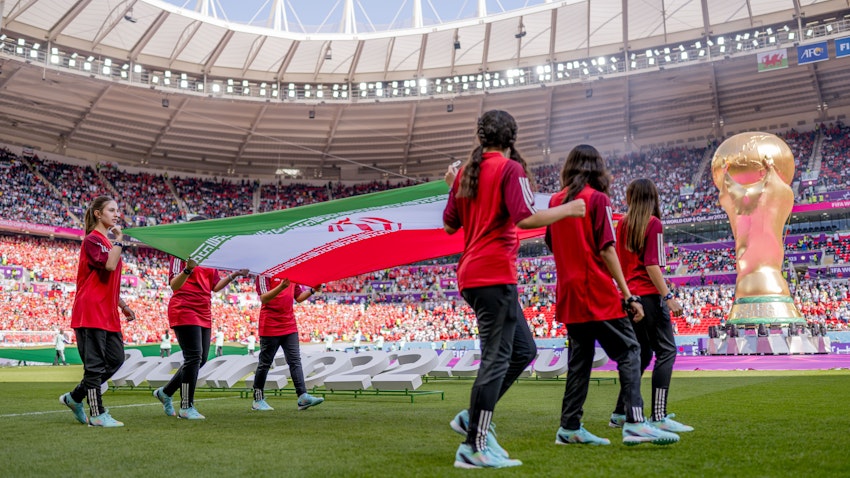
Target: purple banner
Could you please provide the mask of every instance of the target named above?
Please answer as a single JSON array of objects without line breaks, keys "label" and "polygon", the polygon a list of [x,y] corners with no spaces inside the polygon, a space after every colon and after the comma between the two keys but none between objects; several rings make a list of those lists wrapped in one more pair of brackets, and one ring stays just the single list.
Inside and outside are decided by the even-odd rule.
[{"label": "purple banner", "polygon": [[734,249],[735,244],[734,241],[721,241],[717,242],[700,244],[691,244],[679,246],[680,251],[701,251],[719,249]]},{"label": "purple banner", "polygon": [[708,214],[704,215],[670,218],[663,219],[662,222],[665,225],[673,225],[720,221],[728,221],[728,216],[724,213],[719,213],[715,214]]},{"label": "purple banner", "polygon": [[841,200],[810,204],[804,204],[793,206],[792,213],[808,212],[817,211],[850,208],[850,199],[846,200]]},{"label": "purple banner", "polygon": [[671,282],[678,286],[695,286],[713,284],[735,284],[737,273],[716,273],[714,274],[706,274],[703,282],[703,277],[699,275],[672,277],[667,277]]},{"label": "purple banner", "polygon": [[809,275],[814,277],[826,274],[829,275],[842,278],[850,277],[850,265],[840,265],[836,266],[810,267],[809,266],[808,271]]},{"label": "purple banner", "polygon": [[456,278],[441,278],[440,281],[440,287],[443,289],[456,289],[457,287],[457,282]]},{"label": "purple banner", "polygon": [[556,280],[556,276],[555,272],[547,271],[543,272],[539,272],[538,275],[538,279],[542,282],[550,283],[551,282],[555,282]]},{"label": "purple banner", "polygon": [[34,282],[30,284],[30,285],[32,289],[32,292],[39,294],[47,294],[50,290],[50,285],[46,283],[40,283]]},{"label": "purple banner", "polygon": [[809,263],[819,263],[823,254],[822,251],[808,251],[804,252],[799,252],[787,253],[786,258],[791,262],[796,264]]},{"label": "purple banner", "polygon": [[[850,191],[846,190],[840,191],[833,191],[817,195],[823,197],[824,201],[810,204],[798,204],[793,207],[792,213],[806,212],[836,209],[850,208]],[[670,218],[666,218],[662,221],[664,225],[674,225],[694,223],[724,221],[729,221],[725,213],[716,213],[693,216]]]},{"label": "purple banner", "polygon": [[371,284],[372,288],[376,291],[379,291],[388,290],[392,287],[393,283],[393,281],[372,281]]},{"label": "purple banner", "polygon": [[20,266],[0,266],[0,276],[5,279],[21,279],[23,276],[24,268]]},{"label": "purple banner", "polygon": [[846,200],[850,199],[850,190],[845,190],[841,191],[831,191],[817,195],[819,196],[823,196],[825,201],[835,201]]},{"label": "purple banner", "polygon": [[134,275],[121,275],[121,286],[137,288],[139,285],[139,278]]},{"label": "purple banner", "polygon": [[82,238],[84,235],[84,231],[78,229],[74,229],[37,224],[33,224],[4,219],[0,219],[0,229],[21,232],[63,236],[64,237],[71,237]]}]

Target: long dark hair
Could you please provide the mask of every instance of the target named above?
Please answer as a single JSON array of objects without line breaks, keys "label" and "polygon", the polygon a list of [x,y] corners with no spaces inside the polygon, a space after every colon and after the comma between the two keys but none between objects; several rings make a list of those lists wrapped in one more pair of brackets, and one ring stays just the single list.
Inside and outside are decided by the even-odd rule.
[{"label": "long dark hair", "polygon": [[610,176],[603,159],[599,152],[592,145],[580,144],[573,148],[566,160],[561,172],[561,182],[562,188],[567,188],[568,192],[564,202],[569,202],[588,185],[594,189],[607,195],[609,190]]},{"label": "long dark hair", "polygon": [[637,254],[645,248],[646,232],[651,216],[661,219],[659,203],[659,195],[656,187],[650,179],[642,178],[633,181],[628,186],[626,192],[626,200],[628,208],[627,215],[620,220],[625,221],[625,228],[626,236],[625,243],[628,250]]},{"label": "long dark hair", "polygon": [[106,196],[98,196],[91,202],[85,212],[84,218],[85,228],[85,233],[88,234],[92,232],[96,227],[98,223],[98,219],[93,212],[103,210],[109,202],[113,201],[113,198]]},{"label": "long dark hair", "polygon": [[464,166],[457,197],[475,198],[477,193],[483,150],[489,148],[510,149],[510,159],[519,163],[522,167],[532,186],[534,182],[526,163],[514,145],[517,138],[517,124],[514,118],[507,112],[500,110],[491,110],[486,112],[478,119],[477,128],[477,135],[480,145],[474,149]]}]

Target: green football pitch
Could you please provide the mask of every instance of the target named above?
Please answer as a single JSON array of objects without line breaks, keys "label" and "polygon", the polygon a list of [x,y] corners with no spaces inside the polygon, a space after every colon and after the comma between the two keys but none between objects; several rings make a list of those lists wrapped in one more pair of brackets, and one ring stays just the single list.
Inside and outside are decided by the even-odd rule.
[{"label": "green football pitch", "polygon": [[[117,429],[90,428],[77,423],[68,409],[58,403],[59,395],[69,390],[82,374],[82,367],[20,367],[0,369],[0,476],[192,477],[197,476],[434,477],[493,474],[501,476],[576,477],[700,476],[713,477],[850,477],[850,371],[786,372],[684,372],[675,374],[668,408],[683,422],[696,428],[673,446],[623,446],[619,431],[606,426],[619,388],[611,383],[591,384],[584,416],[585,428],[612,441],[611,447],[555,446],[564,381],[519,381],[496,407],[495,419],[500,444],[525,465],[505,470],[462,470],[453,468],[454,453],[462,438],[450,430],[447,422],[468,403],[471,380],[439,380],[424,384],[422,390],[444,390],[445,400],[438,395],[418,396],[413,404],[407,397],[327,395],[325,404],[297,412],[293,394],[269,397],[273,412],[252,412],[250,398],[240,398],[238,391],[216,392],[198,390],[196,406],[208,419],[190,422],[166,416],[148,389],[109,391],[103,398],[112,415],[127,425]],[[643,379],[644,398],[650,397],[650,380]],[[612,373],[594,373],[599,377],[612,377]]]}]

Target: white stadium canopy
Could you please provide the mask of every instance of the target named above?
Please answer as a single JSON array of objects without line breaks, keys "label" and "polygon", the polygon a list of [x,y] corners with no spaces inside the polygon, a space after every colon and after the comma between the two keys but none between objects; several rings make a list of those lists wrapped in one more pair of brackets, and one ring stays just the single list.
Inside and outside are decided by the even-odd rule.
[{"label": "white stadium canopy", "polygon": [[[850,57],[835,58],[834,40],[850,36],[850,6],[846,0],[580,0],[524,2],[524,8],[504,9],[499,2],[455,2],[455,12],[437,11],[432,0],[385,1],[341,0],[334,2],[319,25],[305,25],[296,2],[273,0],[257,3],[250,23],[231,21],[219,0],[173,3],[154,0],[8,0],[0,2],[2,43],[0,85],[0,141],[34,146],[44,151],[129,166],[247,178],[272,178],[280,169],[296,169],[305,178],[348,179],[437,176],[453,158],[464,158],[473,146],[475,117],[493,107],[510,111],[520,123],[520,149],[531,162],[555,162],[581,141],[611,152],[680,144],[703,145],[712,138],[749,129],[775,130],[811,128],[815,122],[841,118],[850,108]],[[829,61],[798,65],[796,47],[829,42]],[[759,72],[757,55],[785,49],[789,68]],[[376,25],[374,8],[393,11],[392,21]]]}]

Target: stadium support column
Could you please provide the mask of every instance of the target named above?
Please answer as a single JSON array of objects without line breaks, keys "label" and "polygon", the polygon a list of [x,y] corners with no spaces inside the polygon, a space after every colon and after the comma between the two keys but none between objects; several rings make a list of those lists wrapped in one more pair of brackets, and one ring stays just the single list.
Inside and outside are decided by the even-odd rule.
[{"label": "stadium support column", "polygon": [[724,131],[724,121],[721,115],[718,90],[717,86],[716,67],[713,61],[710,66],[711,68],[711,76],[710,87],[712,91],[714,114],[714,120],[712,124],[714,134],[718,141],[722,140],[725,134]]},{"label": "stadium support column", "polygon": [[268,103],[262,103],[262,105],[254,119],[249,130],[246,134],[241,143],[236,154],[233,159],[230,166],[230,170],[235,172],[237,164],[241,161],[245,151],[255,132],[259,123],[261,122],[268,107]]},{"label": "stadium support column", "polygon": [[333,141],[344,110],[344,108],[337,108],[335,116],[331,126],[328,132],[327,139],[321,155],[319,169],[320,171],[324,171],[327,157],[329,156]]},{"label": "stadium support column", "polygon": [[631,100],[630,87],[630,75],[625,75],[624,94],[624,117],[625,125],[624,146],[626,152],[631,152],[634,138],[631,125],[631,119],[630,104]]},{"label": "stadium support column", "polygon": [[96,99],[90,103],[90,105],[75,123],[73,128],[69,132],[65,133],[64,139],[67,146],[71,139],[79,130],[84,121],[88,118],[101,101],[111,89],[113,84],[109,83],[98,95]]},{"label": "stadium support column", "polygon": [[622,0],[622,22],[624,62],[627,73],[624,78],[625,83],[624,88],[624,150],[631,153],[634,137],[631,125],[631,117],[630,104],[631,102],[629,64],[629,53],[630,49],[628,28],[629,22],[628,0]]},{"label": "stadium support column", "polygon": [[817,98],[817,104],[816,108],[819,113],[818,120],[823,123],[827,121],[827,116],[828,106],[823,97],[819,77],[817,64],[810,64],[808,67],[811,74],[812,85]]},{"label": "stadium support column", "polygon": [[413,101],[410,108],[409,120],[408,120],[406,140],[404,145],[402,169],[399,174],[407,175],[409,160],[410,149],[412,141],[418,103]]},{"label": "stadium support column", "polygon": [[551,153],[551,140],[552,118],[552,107],[554,92],[554,88],[548,88],[547,95],[545,117],[546,124],[545,125],[545,132],[543,148],[543,155],[544,163],[549,164],[551,159],[550,155]]},{"label": "stadium support column", "polygon": [[155,139],[154,143],[151,146],[146,153],[143,159],[143,164],[148,164],[151,157],[161,143],[166,134],[169,132],[176,119],[189,102],[189,96],[180,101],[179,105]]}]

